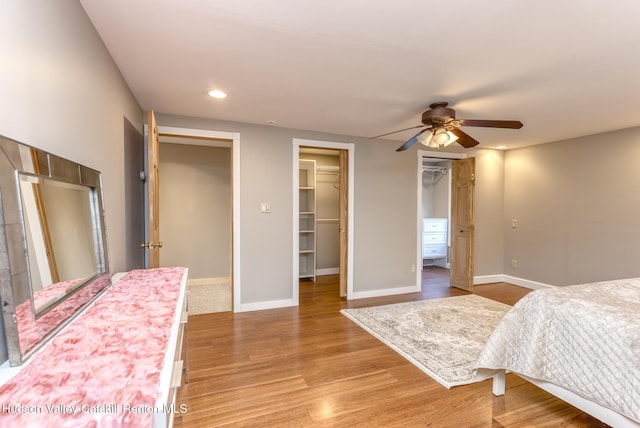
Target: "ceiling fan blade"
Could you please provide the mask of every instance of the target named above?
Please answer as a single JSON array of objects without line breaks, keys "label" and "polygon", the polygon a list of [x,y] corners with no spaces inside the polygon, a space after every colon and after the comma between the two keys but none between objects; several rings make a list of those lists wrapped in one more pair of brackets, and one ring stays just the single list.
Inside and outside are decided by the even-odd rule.
[{"label": "ceiling fan blade", "polygon": [[396,150],[398,152],[406,150],[416,143],[417,141],[418,143],[418,136],[419,136],[423,133],[431,129],[431,127],[424,129],[419,132],[412,137]]},{"label": "ceiling fan blade", "polygon": [[460,126],[467,126],[484,127],[499,128],[520,129],[523,125],[521,121],[499,120],[483,120],[463,119],[459,119]]},{"label": "ceiling fan blade", "polygon": [[446,129],[459,138],[456,142],[465,148],[470,148],[475,146],[479,144],[479,142],[464,132],[460,129],[454,126],[451,126]]},{"label": "ceiling fan blade", "polygon": [[373,137],[369,137],[369,139],[373,139],[378,138],[389,135],[405,131],[412,129],[420,128],[425,126],[427,125],[422,124],[420,125],[414,126],[407,128],[390,132],[385,134],[378,135]]}]

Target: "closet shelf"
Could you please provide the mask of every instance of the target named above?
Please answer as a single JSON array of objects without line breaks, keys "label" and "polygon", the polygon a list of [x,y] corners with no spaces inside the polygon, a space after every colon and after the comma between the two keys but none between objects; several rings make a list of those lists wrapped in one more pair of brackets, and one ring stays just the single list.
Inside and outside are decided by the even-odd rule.
[{"label": "closet shelf", "polygon": [[299,195],[299,223],[298,227],[299,243],[298,251],[299,253],[299,278],[310,279],[315,280],[316,268],[316,204],[316,164],[315,160],[299,159],[299,181],[298,186],[300,190]]}]

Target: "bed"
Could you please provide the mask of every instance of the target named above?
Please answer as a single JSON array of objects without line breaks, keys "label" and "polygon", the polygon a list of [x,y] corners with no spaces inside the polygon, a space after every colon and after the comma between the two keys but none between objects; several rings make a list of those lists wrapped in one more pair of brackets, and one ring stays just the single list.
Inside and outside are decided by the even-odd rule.
[{"label": "bed", "polygon": [[493,393],[500,396],[505,392],[505,370],[518,375],[610,425],[617,427],[640,427],[640,278],[627,279],[535,290],[520,300],[503,318],[488,341],[477,363],[477,374],[494,373]]}]

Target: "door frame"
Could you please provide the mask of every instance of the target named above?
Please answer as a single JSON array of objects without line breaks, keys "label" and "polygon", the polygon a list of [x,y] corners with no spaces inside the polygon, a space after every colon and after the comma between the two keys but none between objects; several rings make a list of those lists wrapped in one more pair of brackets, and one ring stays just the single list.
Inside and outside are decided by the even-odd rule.
[{"label": "door frame", "polygon": [[[422,215],[423,193],[422,168],[424,158],[432,158],[446,160],[453,160],[464,159],[468,157],[467,153],[456,153],[422,150],[418,150],[417,163],[418,163],[417,174],[417,229],[418,233],[416,234],[417,238],[416,247],[417,254],[416,269],[416,287],[417,291],[421,291],[422,281]],[[449,206],[449,213],[451,210],[451,206]]]},{"label": "door frame", "polygon": [[[232,251],[231,260],[232,270],[233,304],[232,312],[237,312],[241,307],[241,303],[240,299],[241,295],[240,242],[240,133],[199,129],[163,126],[157,125],[158,134],[166,134],[187,137],[218,139],[231,140],[232,172]],[[144,127],[144,134],[147,135],[147,123]],[[145,217],[145,224],[147,220]]]},{"label": "door frame", "polygon": [[355,147],[354,143],[344,143],[293,138],[292,170],[293,182],[292,192],[293,198],[293,228],[292,226],[293,257],[292,294],[295,307],[299,304],[299,188],[299,151],[301,146],[308,147],[341,150],[346,150],[348,154],[348,181],[347,210],[348,214],[347,223],[347,290],[346,300],[351,299],[353,294],[354,216],[354,155]]}]

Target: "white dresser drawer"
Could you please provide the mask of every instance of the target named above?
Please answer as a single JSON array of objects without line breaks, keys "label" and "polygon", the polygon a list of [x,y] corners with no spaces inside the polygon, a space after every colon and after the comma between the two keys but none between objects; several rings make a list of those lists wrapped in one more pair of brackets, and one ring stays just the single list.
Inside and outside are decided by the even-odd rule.
[{"label": "white dresser drawer", "polygon": [[446,244],[446,233],[426,233],[424,234],[423,235],[423,244],[434,245],[442,245]]},{"label": "white dresser drawer", "polygon": [[438,232],[447,232],[447,218],[423,218],[423,233]]},{"label": "white dresser drawer", "polygon": [[424,258],[437,258],[446,257],[446,246],[442,245],[443,246],[435,245],[423,245],[422,256]]}]

